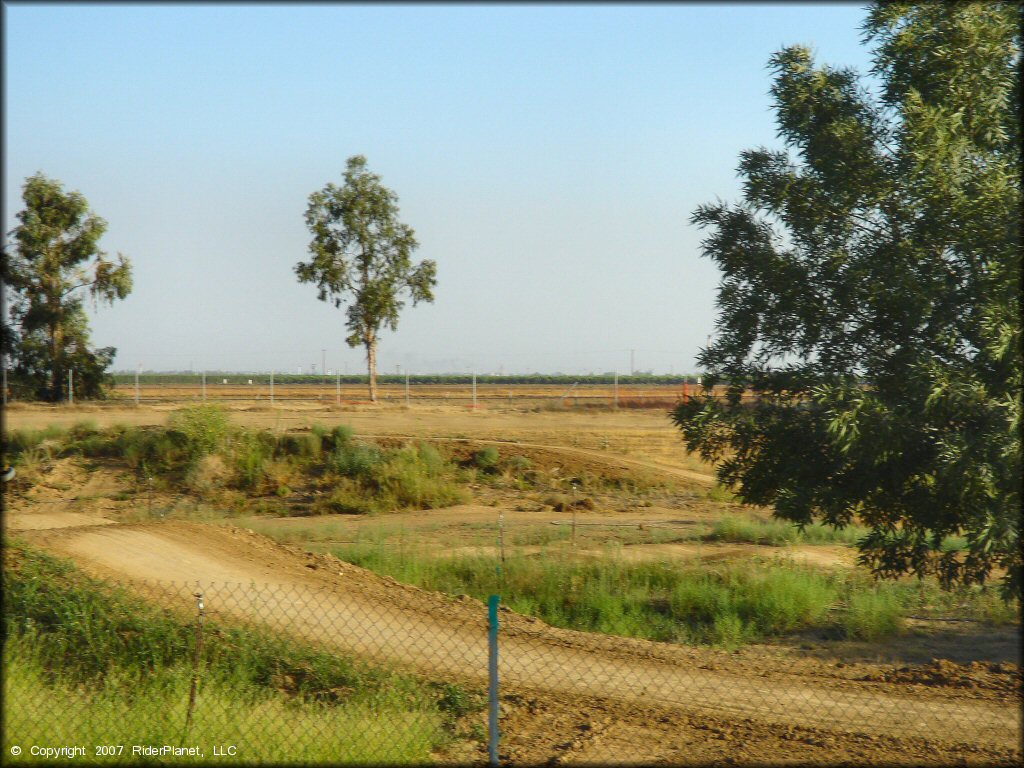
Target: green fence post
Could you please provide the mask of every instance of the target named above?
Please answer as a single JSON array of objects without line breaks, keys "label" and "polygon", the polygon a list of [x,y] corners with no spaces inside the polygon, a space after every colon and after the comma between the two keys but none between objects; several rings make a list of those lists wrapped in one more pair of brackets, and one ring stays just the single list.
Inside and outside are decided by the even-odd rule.
[{"label": "green fence post", "polygon": [[489,628],[489,761],[491,766],[498,766],[498,741],[499,737],[498,720],[499,711],[498,688],[498,607],[500,599],[498,595],[490,595],[488,603]]}]

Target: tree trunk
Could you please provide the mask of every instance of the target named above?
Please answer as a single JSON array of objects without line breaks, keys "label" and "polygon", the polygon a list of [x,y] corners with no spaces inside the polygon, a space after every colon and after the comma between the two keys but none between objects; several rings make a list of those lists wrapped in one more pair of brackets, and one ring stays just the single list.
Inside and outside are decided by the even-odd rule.
[{"label": "tree trunk", "polygon": [[368,367],[369,395],[371,402],[377,403],[376,363],[376,339],[374,334],[368,334],[365,343]]},{"label": "tree trunk", "polygon": [[52,321],[50,325],[51,359],[51,397],[53,402],[60,402],[62,398],[63,384],[63,372],[60,366],[62,342],[62,327],[60,321]]}]

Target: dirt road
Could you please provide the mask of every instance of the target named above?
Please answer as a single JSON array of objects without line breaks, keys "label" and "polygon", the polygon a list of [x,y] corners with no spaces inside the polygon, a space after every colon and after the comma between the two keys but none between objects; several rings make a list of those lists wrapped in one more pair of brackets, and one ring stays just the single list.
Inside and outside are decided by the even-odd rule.
[{"label": "dirt road", "polygon": [[[328,557],[316,558],[238,529],[184,522],[91,526],[36,531],[31,538],[49,550],[71,557],[86,570],[119,580],[202,584],[210,611],[237,619],[256,619],[293,633],[330,644],[360,656],[392,661],[438,677],[485,678],[487,663],[485,611],[475,600],[459,600],[402,585]],[[697,710],[768,725],[799,725],[834,732],[952,740],[1012,750],[1020,743],[1020,715],[1017,706],[983,691],[916,690],[840,677],[827,665],[807,662],[789,670],[747,668],[716,652],[561,630],[506,612],[501,643],[502,682],[512,687]]]}]

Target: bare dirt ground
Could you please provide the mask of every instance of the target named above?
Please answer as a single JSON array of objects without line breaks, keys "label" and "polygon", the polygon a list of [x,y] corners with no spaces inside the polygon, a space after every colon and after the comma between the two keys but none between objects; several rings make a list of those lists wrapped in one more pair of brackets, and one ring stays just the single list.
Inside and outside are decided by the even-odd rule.
[{"label": "bare dirt ground", "polygon": [[[750,647],[732,653],[562,630],[507,611],[502,613],[501,666],[504,758],[527,763],[600,762],[870,764],[1019,764],[1021,727],[1018,668],[1015,664],[941,661],[922,666],[861,660],[842,662],[789,648]],[[6,500],[5,528],[34,544],[71,558],[89,573],[132,583],[156,598],[154,582],[203,583],[212,615],[228,620],[261,620],[281,629],[358,655],[406,665],[432,677],[482,682],[486,673],[486,609],[474,599],[451,597],[406,586],[330,557],[275,543],[241,527],[180,521],[130,523],[131,479],[107,469],[90,474],[72,461],[59,462],[44,482]],[[679,451],[678,437],[662,415],[639,413],[523,414],[380,410],[344,412],[236,412],[235,422],[277,428],[345,422],[362,434],[495,440],[499,436],[623,470],[701,472],[702,468]],[[129,409],[121,411],[60,412],[67,424],[87,418],[102,423],[163,423],[166,409]],[[593,513],[585,522],[646,525],[684,520],[681,510],[644,509],[640,515]],[[470,507],[414,513],[435,523],[483,521],[497,514],[493,507]],[[53,424],[53,412],[24,409],[7,413],[7,429]],[[814,556],[850,568],[847,551],[817,547]],[[459,761],[484,757],[474,745],[441,757]],[[537,513],[507,509],[504,514],[536,518]],[[684,556],[681,544],[657,545]]]}]

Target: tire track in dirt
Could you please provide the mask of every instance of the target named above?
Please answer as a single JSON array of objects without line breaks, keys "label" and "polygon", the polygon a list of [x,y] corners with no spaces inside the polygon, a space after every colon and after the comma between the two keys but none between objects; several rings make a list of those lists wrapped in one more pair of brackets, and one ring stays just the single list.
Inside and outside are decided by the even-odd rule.
[{"label": "tire track in dirt", "polygon": [[[120,581],[202,583],[209,610],[237,620],[256,621],[371,659],[391,661],[437,677],[485,680],[487,665],[485,611],[478,601],[455,599],[400,584],[329,557],[315,558],[253,534],[200,523],[166,522],[36,532],[30,536],[47,549],[71,557],[88,571]],[[542,623],[505,612],[500,654],[502,685],[552,692],[562,697],[575,694],[621,701],[637,701],[787,726],[795,723],[834,732],[918,737],[1017,749],[1021,735],[1018,706],[999,699],[957,696],[938,690],[919,692],[828,677],[825,664],[813,679],[777,669],[752,674],[741,665],[734,670],[695,664],[701,652],[654,643],[554,629]]]},{"label": "tire track in dirt", "polygon": [[670,475],[709,486],[714,486],[718,480],[712,475],[670,466],[660,462],[627,458],[617,454],[613,456],[598,450],[566,446],[508,440],[392,434],[360,434],[359,437],[371,439],[401,439],[438,442],[465,443],[502,446],[514,446],[546,450],[551,452],[582,456],[616,468],[636,468]]}]

